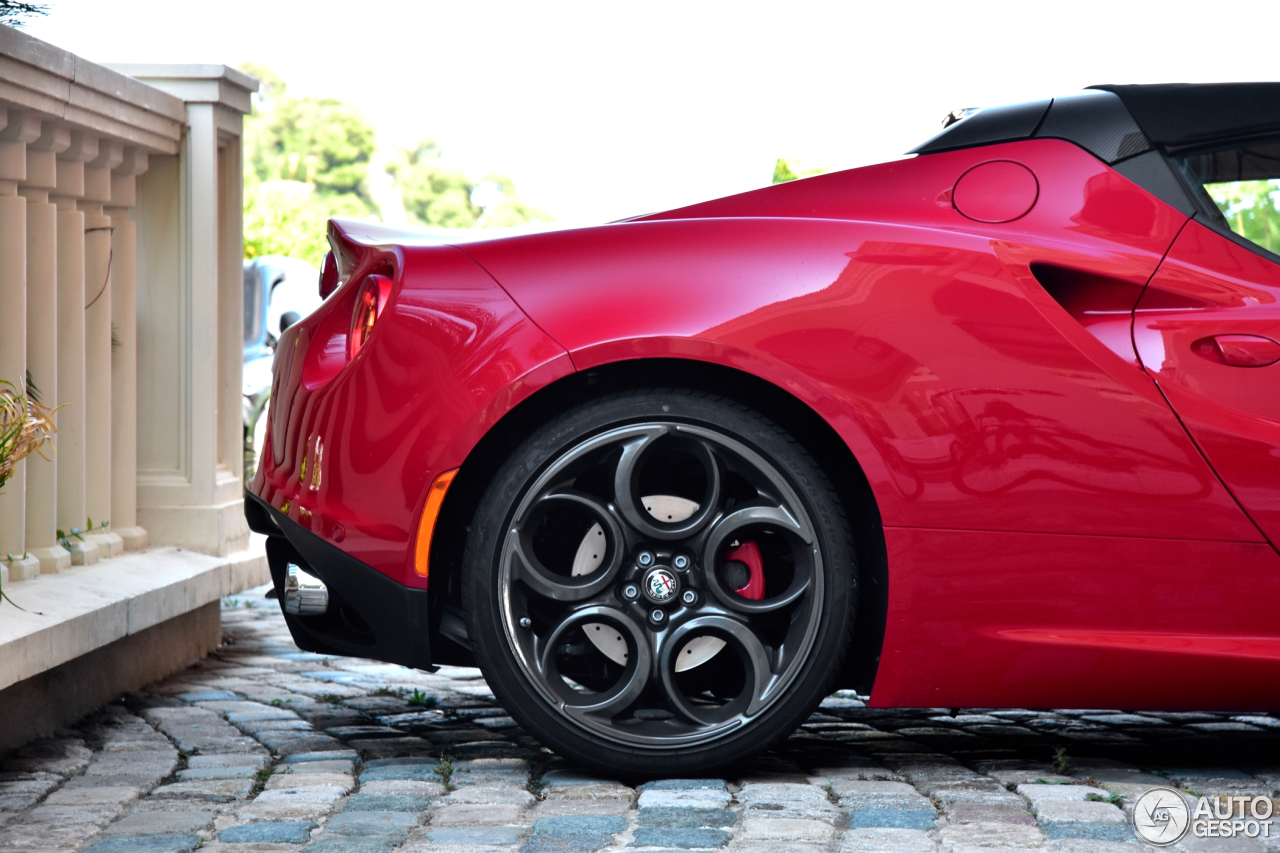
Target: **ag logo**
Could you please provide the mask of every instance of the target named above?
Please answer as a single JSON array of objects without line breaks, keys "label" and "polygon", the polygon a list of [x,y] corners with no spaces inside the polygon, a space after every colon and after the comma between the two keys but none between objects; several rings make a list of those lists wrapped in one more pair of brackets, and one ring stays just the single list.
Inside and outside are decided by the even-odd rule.
[{"label": "ag logo", "polygon": [[670,571],[661,567],[652,569],[645,575],[642,586],[646,596],[653,602],[657,604],[663,604],[672,600],[678,592],[679,582],[676,576]]},{"label": "ag logo", "polygon": [[1144,793],[1135,801],[1132,818],[1134,829],[1140,839],[1155,846],[1166,846],[1178,842],[1187,832],[1190,820],[1189,808],[1179,792],[1167,787],[1158,787]]}]

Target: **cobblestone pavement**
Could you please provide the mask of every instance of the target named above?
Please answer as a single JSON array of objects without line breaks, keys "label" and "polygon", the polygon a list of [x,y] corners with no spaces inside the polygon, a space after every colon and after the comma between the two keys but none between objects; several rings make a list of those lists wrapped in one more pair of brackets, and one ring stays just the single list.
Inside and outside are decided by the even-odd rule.
[{"label": "cobblestone pavement", "polygon": [[[831,851],[890,853],[993,850],[1139,851],[1124,809],[1148,787],[1168,784],[1206,794],[1273,794],[1280,783],[1280,718],[1264,715],[1098,711],[872,710],[853,695],[834,695],[781,747],[724,778],[656,780],[633,787],[583,771],[544,750],[498,707],[477,670],[450,668],[429,674],[357,659],[330,659],[296,650],[274,603],[257,590],[223,602],[225,644],[219,651],[182,673],[105,708],[70,729],[7,755],[0,771],[0,850],[130,853],[290,851],[358,853],[501,850],[534,853],[640,850]],[[1275,840],[1189,840],[1176,850],[1280,850],[1280,826]]]}]

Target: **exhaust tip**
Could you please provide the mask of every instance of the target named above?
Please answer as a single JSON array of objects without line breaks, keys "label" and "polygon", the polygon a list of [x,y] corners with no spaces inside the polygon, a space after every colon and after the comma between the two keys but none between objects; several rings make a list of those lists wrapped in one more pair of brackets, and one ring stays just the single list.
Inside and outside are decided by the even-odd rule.
[{"label": "exhaust tip", "polygon": [[328,589],[322,581],[291,562],[287,567],[284,595],[284,609],[287,614],[302,616],[324,615],[328,609]]}]

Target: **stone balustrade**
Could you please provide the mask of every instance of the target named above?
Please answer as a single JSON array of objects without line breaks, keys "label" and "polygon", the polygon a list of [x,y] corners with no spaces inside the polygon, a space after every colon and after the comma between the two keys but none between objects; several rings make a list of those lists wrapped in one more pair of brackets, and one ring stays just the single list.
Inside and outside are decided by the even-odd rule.
[{"label": "stone balustrade", "polygon": [[[101,66],[0,25],[0,377],[21,386],[28,375],[44,404],[58,406],[56,448],[49,461],[33,455],[20,465],[0,496],[0,570],[10,583],[154,545],[171,545],[219,556],[247,549],[249,534],[242,515],[241,371],[243,336],[241,129],[257,80],[225,66]],[[56,532],[83,531],[60,542]]]}]

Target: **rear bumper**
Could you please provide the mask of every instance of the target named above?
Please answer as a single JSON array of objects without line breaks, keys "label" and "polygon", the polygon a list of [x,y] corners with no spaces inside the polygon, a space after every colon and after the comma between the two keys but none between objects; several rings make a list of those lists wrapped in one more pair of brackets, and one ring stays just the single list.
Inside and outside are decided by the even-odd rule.
[{"label": "rear bumper", "polygon": [[296,644],[303,650],[328,655],[362,657],[431,671],[427,590],[405,587],[317,536],[251,492],[245,492],[245,513],[250,529],[268,536],[267,554],[270,571],[283,611],[285,575],[290,562],[322,580],[329,590],[329,608],[322,616],[283,615]]}]

